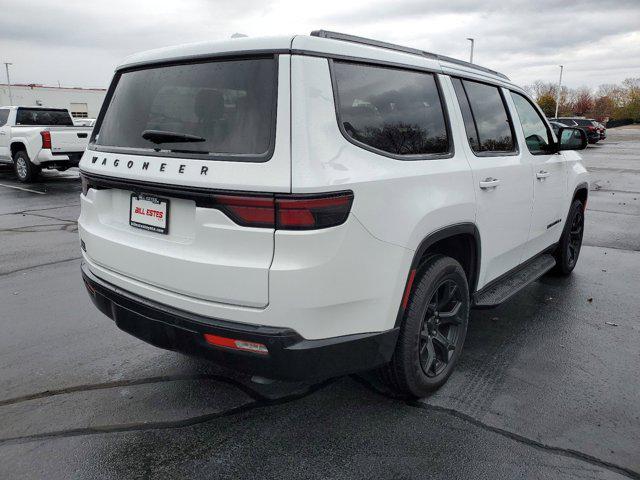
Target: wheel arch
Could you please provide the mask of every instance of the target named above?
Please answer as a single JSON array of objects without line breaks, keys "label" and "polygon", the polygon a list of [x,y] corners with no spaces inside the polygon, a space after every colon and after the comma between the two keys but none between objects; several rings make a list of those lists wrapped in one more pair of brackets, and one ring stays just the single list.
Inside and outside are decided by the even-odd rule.
[{"label": "wheel arch", "polygon": [[28,153],[27,148],[24,142],[20,141],[16,141],[12,143],[11,143],[10,147],[11,157],[13,159],[16,153],[20,151],[24,151]]},{"label": "wheel arch", "polygon": [[577,199],[581,200],[586,211],[586,207],[588,198],[588,182],[581,182],[575,187],[573,195],[571,201],[571,205]]},{"label": "wheel arch", "polygon": [[422,240],[415,252],[407,277],[407,281],[395,324],[396,327],[400,325],[413,284],[416,275],[429,257],[434,254],[441,254],[449,256],[460,262],[467,276],[470,294],[474,293],[477,288],[481,258],[481,240],[479,231],[476,225],[470,222],[465,222],[444,227],[431,233]]}]

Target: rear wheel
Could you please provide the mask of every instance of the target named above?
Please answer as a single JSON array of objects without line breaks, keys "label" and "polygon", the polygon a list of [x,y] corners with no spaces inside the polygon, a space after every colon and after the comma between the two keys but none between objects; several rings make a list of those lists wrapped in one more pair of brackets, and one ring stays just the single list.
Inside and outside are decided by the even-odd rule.
[{"label": "rear wheel", "polygon": [[441,255],[437,255],[430,258],[421,269],[421,274],[411,293],[405,316],[402,323],[396,349],[390,363],[382,368],[382,377],[395,391],[417,397],[421,397],[437,389],[446,382],[460,356],[466,335],[469,311],[469,294],[467,280],[463,269],[459,263],[452,258]]},{"label": "rear wheel", "polygon": [[569,275],[576,266],[581,248],[584,229],[584,205],[581,200],[576,200],[572,203],[564,230],[555,253],[556,265],[553,272],[560,275]]},{"label": "rear wheel", "polygon": [[14,156],[14,170],[18,180],[24,183],[29,183],[36,180],[41,171],[40,168],[32,163],[29,158],[27,152],[23,151],[18,151]]}]

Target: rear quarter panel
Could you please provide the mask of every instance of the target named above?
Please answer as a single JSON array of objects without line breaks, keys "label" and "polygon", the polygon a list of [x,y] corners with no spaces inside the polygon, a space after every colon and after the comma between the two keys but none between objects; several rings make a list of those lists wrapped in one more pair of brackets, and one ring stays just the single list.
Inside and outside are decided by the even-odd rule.
[{"label": "rear quarter panel", "polygon": [[31,127],[11,126],[11,136],[10,145],[22,144],[25,146],[28,156],[32,161],[37,162],[37,156],[42,147],[42,142],[40,133],[45,127]]},{"label": "rear quarter panel", "polygon": [[[353,214],[374,237],[389,243],[415,250],[423,239],[431,233],[444,227],[463,222],[474,222],[476,205],[472,174],[466,157],[462,151],[455,152],[452,158],[408,161],[399,160],[365,150],[347,141],[338,128],[328,59],[292,56],[293,119],[292,144],[292,192],[308,192],[349,189],[354,191]],[[446,82],[441,82],[445,103],[449,108],[454,100]],[[452,135],[457,145],[465,138],[456,126],[452,125]]]},{"label": "rear quarter panel", "polygon": [[[292,61],[292,189],[294,193],[352,190],[355,195],[350,218],[357,220],[371,241],[360,239],[358,250],[349,257],[351,261],[342,263],[342,271],[338,266],[331,272],[333,280],[325,275],[324,294],[339,298],[342,304],[354,307],[349,314],[351,327],[356,331],[377,331],[393,327],[416,249],[428,235],[447,226],[475,220],[475,195],[470,167],[462,150],[447,159],[403,161],[372,152],[348,142],[338,127],[328,59],[293,55]],[[451,103],[450,93],[443,81],[442,88],[446,104]],[[461,139],[459,129],[452,128],[452,134],[457,144]],[[276,237],[275,268],[279,258],[279,243]],[[277,271],[272,268],[272,279],[276,279]]]}]

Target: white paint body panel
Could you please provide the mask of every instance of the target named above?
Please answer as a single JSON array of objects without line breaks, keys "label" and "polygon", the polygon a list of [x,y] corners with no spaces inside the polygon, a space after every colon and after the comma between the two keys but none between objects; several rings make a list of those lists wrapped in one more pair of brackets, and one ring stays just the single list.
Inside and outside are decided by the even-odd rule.
[{"label": "white paint body panel", "polygon": [[[127,291],[176,308],[214,318],[243,323],[293,328],[305,338],[317,339],[393,328],[416,249],[426,237],[442,228],[463,223],[476,225],[482,243],[478,289],[526,259],[528,251],[557,241],[554,236],[537,235],[536,226],[530,239],[531,218],[544,222],[550,210],[567,212],[575,187],[587,177],[576,152],[566,152],[551,159],[531,159],[521,153],[510,157],[476,158],[470,150],[455,93],[447,73],[463,74],[522,92],[504,79],[445,65],[433,59],[367,46],[312,37],[284,37],[275,39],[241,39],[214,44],[206,43],[158,50],[129,57],[123,65],[137,65],[169,59],[196,58],[222,53],[291,49],[292,55],[280,52],[275,154],[266,164],[150,157],[87,151],[80,164],[83,171],[112,177],[175,185],[261,192],[308,193],[353,190],[354,202],[348,220],[340,226],[314,231],[289,231],[238,227],[220,211],[196,207],[192,201],[171,199],[170,229],[167,237],[128,226],[128,192],[117,190],[92,190],[83,198],[78,230],[88,250],[83,256],[94,275]],[[447,159],[402,161],[365,150],[348,141],[338,128],[328,59],[322,55],[336,55],[411,66],[437,73],[450,123],[455,153]],[[533,182],[538,162],[548,162],[566,173],[557,177],[564,185],[554,184],[553,196]],[[480,191],[479,182],[489,175],[504,180],[495,192]],[[203,165],[210,168],[208,176],[199,175]],[[142,169],[144,161],[153,161],[153,168]],[[527,148],[519,134],[520,150]],[[184,174],[176,175],[183,164]]]}]

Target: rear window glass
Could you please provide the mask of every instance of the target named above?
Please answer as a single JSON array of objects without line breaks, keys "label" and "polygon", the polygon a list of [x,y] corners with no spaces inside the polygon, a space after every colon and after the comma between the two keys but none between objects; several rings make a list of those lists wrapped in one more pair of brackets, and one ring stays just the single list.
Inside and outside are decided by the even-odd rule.
[{"label": "rear window glass", "polygon": [[4,126],[6,123],[8,118],[9,110],[7,109],[0,109],[0,126]]},{"label": "rear window glass", "polygon": [[214,157],[234,155],[248,161],[265,161],[272,148],[275,123],[276,79],[277,68],[274,57],[268,58],[218,61],[148,68],[122,73],[119,78],[109,104],[94,141],[99,146],[160,151],[178,156],[185,154],[205,155]]},{"label": "rear window glass", "polygon": [[334,62],[335,86],[337,90],[339,120],[348,137],[374,149],[400,156],[443,154],[449,152],[449,144],[443,108],[435,79],[433,74],[343,62]]},{"label": "rear window glass", "polygon": [[31,109],[21,108],[17,110],[16,121],[16,125],[31,126],[73,126],[73,121],[67,110],[41,109]]},{"label": "rear window glass", "polygon": [[575,119],[575,122],[580,126],[593,126],[594,124],[595,123],[591,120],[581,119]]}]

